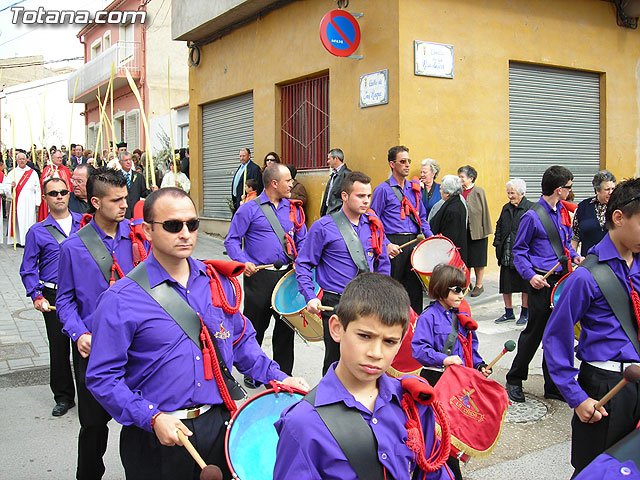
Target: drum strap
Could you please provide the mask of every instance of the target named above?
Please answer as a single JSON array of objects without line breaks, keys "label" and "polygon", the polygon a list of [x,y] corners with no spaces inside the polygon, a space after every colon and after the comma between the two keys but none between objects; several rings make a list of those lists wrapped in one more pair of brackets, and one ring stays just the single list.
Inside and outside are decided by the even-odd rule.
[{"label": "drum strap", "polygon": [[[346,406],[342,401],[331,404],[319,406],[315,405],[317,386],[303,398],[312,405],[340,447],[357,476],[361,480],[385,480],[385,473],[383,467],[378,458],[377,451],[377,441],[371,429],[357,410]],[[387,472],[386,479],[391,479]]]},{"label": "drum strap", "polygon": [[[388,180],[384,181],[388,184],[400,203],[402,209],[404,194],[402,190],[399,185],[391,186],[389,178]],[[415,223],[418,229],[418,233],[422,231],[421,223],[419,219],[418,220],[413,212],[410,212],[410,216],[411,220]],[[416,212],[419,208],[419,205],[416,205]]]},{"label": "drum strap", "polygon": [[[563,247],[560,235],[546,209],[540,203],[535,203],[532,208],[535,212],[540,220],[558,260],[564,255],[564,247]],[[563,267],[563,269],[567,267]]]},{"label": "drum strap", "polygon": [[114,258],[107,248],[98,234],[92,226],[89,224],[77,231],[77,234],[87,249],[89,253],[99,268],[108,284],[110,283],[112,271],[112,267],[114,263]]},{"label": "drum strap", "polygon": [[271,227],[278,238],[285,254],[291,261],[295,260],[295,256],[289,254],[287,249],[288,244],[285,232],[283,228],[270,205],[269,202],[261,203],[259,197],[254,200],[261,210],[267,219]]},{"label": "drum strap", "polygon": [[625,462],[631,459],[640,469],[640,430],[636,428],[635,430],[604,452],[621,462]]},{"label": "drum strap", "polygon": [[610,267],[604,262],[600,262],[598,257],[593,254],[589,254],[580,266],[587,268],[595,280],[604,297],[636,351],[640,356],[640,343],[638,339],[637,327],[633,321],[631,299]]},{"label": "drum strap", "polygon": [[[143,261],[126,276],[137,284],[162,307],[165,311],[181,328],[184,332],[196,345],[202,352],[202,344],[200,338],[202,327],[200,318],[187,302],[165,281],[151,289],[145,263]],[[222,356],[215,336],[213,336],[212,341],[224,382],[232,399],[237,400],[246,398],[246,393],[231,374]]]},{"label": "drum strap", "polygon": [[63,242],[67,237],[62,234],[54,225],[47,225],[45,228],[57,242],[59,244]]},{"label": "drum strap", "polygon": [[330,215],[337,226],[342,237],[346,245],[351,258],[358,269],[358,273],[369,272],[370,270],[363,247],[359,237],[356,233],[350,220],[347,218],[342,209],[337,212]]},{"label": "drum strap", "polygon": [[452,354],[455,345],[458,339],[458,328],[459,324],[457,314],[457,309],[450,310],[451,316],[451,325],[452,329],[446,340],[441,352],[449,356]]}]

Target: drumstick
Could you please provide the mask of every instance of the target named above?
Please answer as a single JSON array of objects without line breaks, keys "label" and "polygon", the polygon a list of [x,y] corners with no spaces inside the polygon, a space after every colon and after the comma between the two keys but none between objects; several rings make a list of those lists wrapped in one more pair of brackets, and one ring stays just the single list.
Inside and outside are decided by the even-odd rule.
[{"label": "drumstick", "polygon": [[318,308],[321,311],[334,311],[334,307],[320,305]]},{"label": "drumstick", "polygon": [[513,340],[509,340],[505,342],[503,350],[484,368],[487,370],[491,370],[494,365],[508,352],[510,352],[514,350],[516,346],[516,344]]},{"label": "drumstick", "polygon": [[222,473],[219,467],[212,465],[207,465],[188,438],[179,428],[177,431],[178,436],[186,449],[202,470],[200,476],[200,480],[222,480]]},{"label": "drumstick", "polygon": [[272,264],[268,264],[256,266],[256,269],[259,270],[269,268],[274,268],[278,270],[284,265],[281,261],[277,261]]},{"label": "drumstick", "polygon": [[425,236],[422,234],[418,234],[416,238],[399,246],[400,250],[401,249],[411,244],[425,239]]},{"label": "drumstick", "polygon": [[596,403],[595,408],[597,410],[601,408],[604,405],[624,387],[627,383],[636,382],[640,381],[640,366],[636,365],[630,365],[624,370],[623,374],[624,378],[615,386],[600,400]]},{"label": "drumstick", "polygon": [[554,273],[554,272],[559,266],[564,265],[568,262],[568,258],[565,255],[561,256],[558,262],[543,276],[542,280],[546,280],[550,275]]}]

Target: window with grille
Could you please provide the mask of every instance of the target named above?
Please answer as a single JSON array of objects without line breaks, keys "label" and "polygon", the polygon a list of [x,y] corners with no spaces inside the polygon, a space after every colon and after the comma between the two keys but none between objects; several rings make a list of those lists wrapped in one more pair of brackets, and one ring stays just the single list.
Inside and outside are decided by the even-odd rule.
[{"label": "window with grille", "polygon": [[326,157],[329,150],[329,75],[321,76],[281,87],[281,132],[282,158],[284,163],[292,163],[299,169],[323,168],[326,164]]}]

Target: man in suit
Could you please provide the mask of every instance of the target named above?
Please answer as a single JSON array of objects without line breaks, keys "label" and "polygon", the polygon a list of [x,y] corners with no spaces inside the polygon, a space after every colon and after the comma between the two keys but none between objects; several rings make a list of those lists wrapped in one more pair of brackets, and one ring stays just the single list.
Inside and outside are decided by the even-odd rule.
[{"label": "man in suit", "polygon": [[82,145],[76,144],[72,152],[71,161],[71,170],[75,169],[79,165],[87,163],[87,159],[83,157],[84,150]]},{"label": "man in suit", "polygon": [[339,211],[342,207],[341,185],[346,175],[350,171],[344,163],[344,154],[342,150],[337,148],[331,150],[327,156],[327,163],[331,170],[330,176],[326,186],[321,205],[320,216],[334,213]]},{"label": "man in suit", "polygon": [[245,186],[246,180],[252,178],[257,180],[258,184],[257,192],[259,196],[263,189],[262,173],[259,166],[251,161],[251,153],[249,148],[242,148],[239,153],[239,159],[241,164],[235,173],[232,184],[232,199],[234,206],[234,210],[237,210],[240,205]]},{"label": "man in suit", "polygon": [[118,154],[119,161],[122,169],[122,173],[127,181],[127,188],[128,192],[127,199],[127,207],[125,215],[126,218],[132,218],[135,204],[142,198],[146,198],[149,193],[158,189],[157,185],[152,185],[150,190],[147,187],[146,182],[143,176],[135,171],[132,167],[132,153],[125,151]]}]

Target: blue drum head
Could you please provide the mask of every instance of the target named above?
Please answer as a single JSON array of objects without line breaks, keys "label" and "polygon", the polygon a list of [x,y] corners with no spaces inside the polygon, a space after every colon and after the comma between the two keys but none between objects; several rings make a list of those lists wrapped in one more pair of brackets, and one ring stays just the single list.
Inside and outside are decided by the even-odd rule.
[{"label": "blue drum head", "polygon": [[275,394],[271,392],[266,392],[258,395],[247,401],[237,413],[227,433],[226,450],[230,468],[240,480],[272,480],[275,463],[278,437],[274,424],[285,409],[303,398],[303,394],[282,392]]},{"label": "blue drum head", "polygon": [[[306,307],[307,303],[303,295],[298,292],[298,284],[295,276],[295,272],[292,271],[283,277],[282,282],[275,292],[273,306],[276,311],[283,315],[296,314]],[[320,286],[315,281],[315,269],[313,272],[314,292],[317,296],[320,290]]]}]

